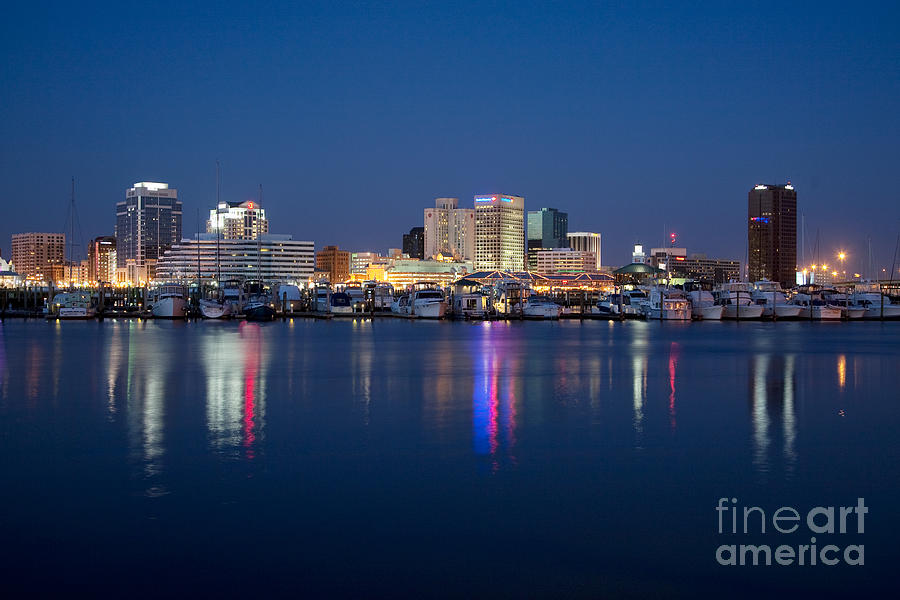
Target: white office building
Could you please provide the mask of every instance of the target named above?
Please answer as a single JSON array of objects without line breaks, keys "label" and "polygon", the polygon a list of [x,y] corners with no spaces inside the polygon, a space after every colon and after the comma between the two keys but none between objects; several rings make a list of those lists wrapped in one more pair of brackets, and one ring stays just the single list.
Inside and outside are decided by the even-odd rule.
[{"label": "white office building", "polygon": [[564,274],[595,273],[599,272],[595,254],[591,251],[585,251],[568,248],[557,248],[555,249],[539,250],[535,251],[536,265],[536,272],[542,274]]},{"label": "white office building", "polygon": [[[208,281],[218,279],[221,273],[221,282],[230,279],[261,279],[267,281],[280,281],[304,283],[312,278],[315,270],[315,253],[314,242],[293,240],[292,235],[263,234],[258,240],[217,240],[215,234],[199,234],[199,239],[185,239],[163,254],[156,267],[156,281],[197,281],[199,272],[202,279]],[[217,247],[219,258],[217,262]]]},{"label": "white office building", "polygon": [[269,227],[265,212],[256,202],[251,200],[243,202],[220,202],[216,209],[210,210],[206,228],[208,233],[217,233],[223,239],[255,240],[257,236],[269,233]]}]

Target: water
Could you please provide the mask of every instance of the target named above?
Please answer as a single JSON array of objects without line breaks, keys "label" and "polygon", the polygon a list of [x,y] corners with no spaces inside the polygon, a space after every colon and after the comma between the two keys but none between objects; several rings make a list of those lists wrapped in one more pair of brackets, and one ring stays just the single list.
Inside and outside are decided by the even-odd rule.
[{"label": "water", "polygon": [[[326,595],[619,596],[734,594],[867,592],[888,583],[898,524],[900,323],[448,323],[399,321],[297,321],[266,324],[199,322],[0,322],[0,453],[4,476],[0,504],[1,559],[7,587],[88,592]],[[838,545],[865,543],[865,566],[719,566],[714,555],[722,543],[809,544],[809,536],[719,536],[715,507],[720,497],[737,497],[742,507],[853,505],[863,496],[869,509],[863,535],[830,536]]]}]

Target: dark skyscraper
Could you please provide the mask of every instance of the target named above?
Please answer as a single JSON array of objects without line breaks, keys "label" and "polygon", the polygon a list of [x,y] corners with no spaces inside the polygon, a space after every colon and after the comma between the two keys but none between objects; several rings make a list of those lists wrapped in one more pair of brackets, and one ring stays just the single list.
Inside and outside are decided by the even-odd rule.
[{"label": "dark skyscraper", "polygon": [[568,214],[553,208],[543,208],[539,211],[529,211],[527,215],[527,238],[528,266],[532,269],[536,267],[536,251],[543,249],[565,248],[569,246],[567,235],[568,231]]},{"label": "dark skyscraper", "polygon": [[784,287],[794,286],[796,279],[797,257],[797,196],[792,185],[757,185],[748,193],[748,269],[750,282],[765,279],[777,281]]},{"label": "dark skyscraper", "polygon": [[130,262],[140,269],[148,269],[141,276],[146,275],[152,278],[155,264],[159,257],[174,244],[181,242],[182,228],[182,204],[177,198],[177,190],[170,188],[166,183],[140,182],[127,191],[125,200],[117,203],[116,212],[117,267],[122,268],[127,267]]},{"label": "dark skyscraper", "polygon": [[424,258],[424,227],[413,227],[409,233],[403,235],[402,248],[403,254],[407,254],[410,258]]}]

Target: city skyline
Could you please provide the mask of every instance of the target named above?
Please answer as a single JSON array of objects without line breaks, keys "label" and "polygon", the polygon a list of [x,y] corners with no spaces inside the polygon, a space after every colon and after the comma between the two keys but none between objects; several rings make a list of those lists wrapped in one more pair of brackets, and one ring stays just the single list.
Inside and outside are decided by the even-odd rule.
[{"label": "city skyline", "polygon": [[[366,9],[336,6],[282,8],[277,15],[226,3],[212,21],[199,8],[119,8],[97,16],[70,8],[13,7],[4,32],[5,78],[16,93],[7,98],[0,160],[5,218],[0,221],[0,248],[7,259],[11,233],[64,230],[70,178],[74,174],[83,241],[114,232],[108,210],[134,181],[167,181],[178,190],[185,209],[184,232],[196,231],[196,211],[215,206],[215,161],[221,161],[222,201],[255,200],[260,182],[266,187],[264,206],[280,218],[280,231],[358,251],[400,246],[399,233],[419,225],[421,209],[436,197],[468,198],[484,190],[505,190],[528,198],[526,210],[555,205],[570,214],[569,229],[602,232],[607,264],[625,264],[633,242],[658,247],[672,230],[690,250],[745,261],[745,191],[758,183],[793,183],[800,193],[809,249],[818,232],[822,260],[845,249],[848,268],[865,259],[869,235],[878,266],[891,265],[900,214],[895,196],[900,176],[891,165],[898,124],[896,24],[891,6],[853,12],[834,4],[818,5],[815,13],[784,5],[627,8],[575,5],[559,10],[530,5]],[[165,49],[131,48],[119,23],[141,22],[146,34],[166,39]],[[129,76],[142,87],[141,95],[122,94],[120,81]],[[39,23],[39,32],[11,26],[16,22]],[[516,44],[491,34],[498,30],[514,33]],[[864,199],[869,210],[850,210]]]}]

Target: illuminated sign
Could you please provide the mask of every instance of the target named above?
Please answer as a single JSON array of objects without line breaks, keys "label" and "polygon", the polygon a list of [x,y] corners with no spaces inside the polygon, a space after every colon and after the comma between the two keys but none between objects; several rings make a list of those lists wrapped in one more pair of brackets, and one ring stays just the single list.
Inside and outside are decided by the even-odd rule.
[{"label": "illuminated sign", "polygon": [[510,198],[504,197],[501,199],[505,202],[511,202],[514,201]]},{"label": "illuminated sign", "polygon": [[676,256],[675,259],[677,261],[684,261],[685,259],[684,257],[680,256]]},{"label": "illuminated sign", "polygon": [[750,219],[751,221],[763,223],[768,224],[770,223],[770,219],[767,217],[751,217]]},{"label": "illuminated sign", "polygon": [[476,197],[475,200],[477,202],[489,202],[497,199],[495,198],[497,197]]}]

